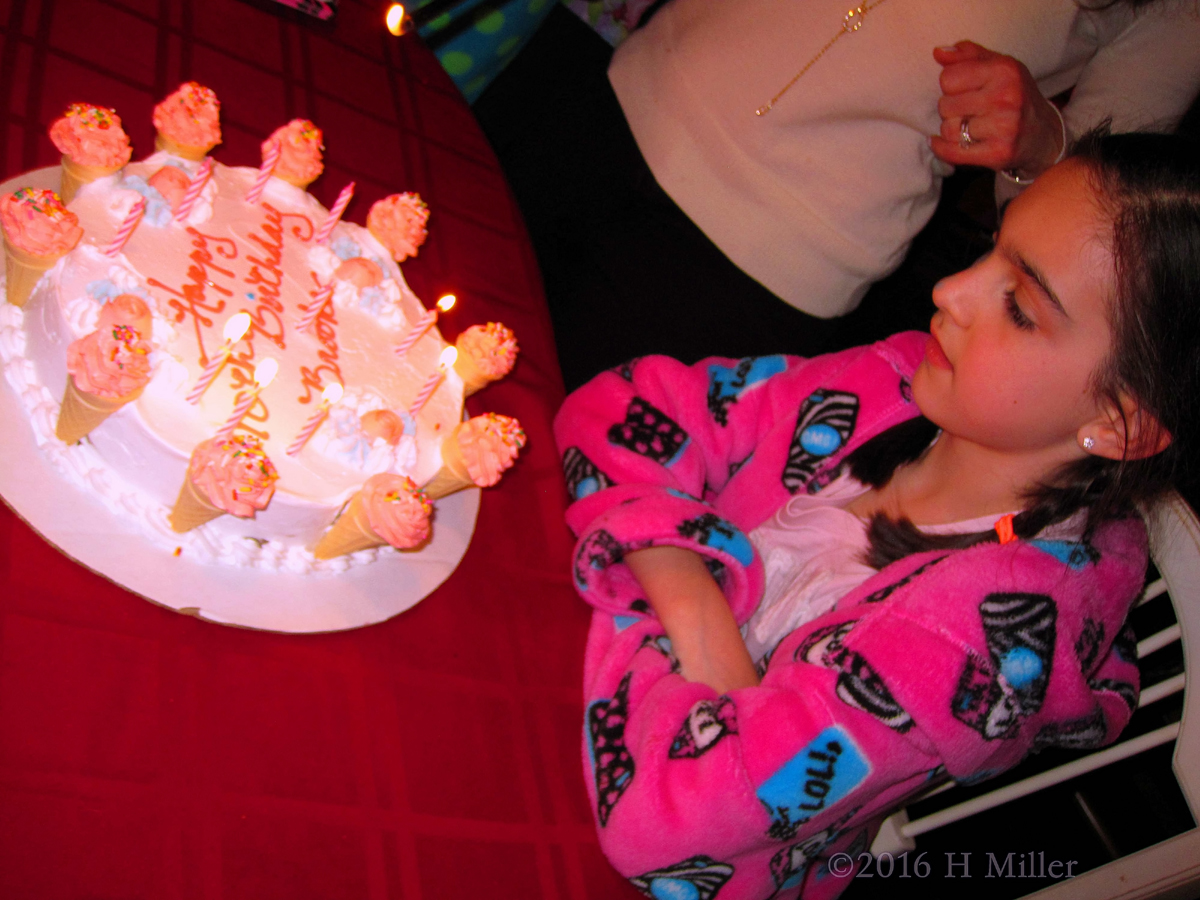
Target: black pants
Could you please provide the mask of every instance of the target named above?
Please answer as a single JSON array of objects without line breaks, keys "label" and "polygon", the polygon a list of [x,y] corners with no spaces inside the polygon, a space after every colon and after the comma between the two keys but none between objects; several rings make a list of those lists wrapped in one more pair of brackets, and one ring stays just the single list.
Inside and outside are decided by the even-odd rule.
[{"label": "black pants", "polygon": [[474,109],[500,160],[528,226],[543,276],[567,389],[577,387],[598,372],[636,356],[661,352],[691,362],[709,355],[742,356],[784,352],[810,356],[868,342],[908,328],[926,328],[933,310],[928,294],[935,280],[967,265],[986,248],[986,230],[950,210],[915,245],[916,254],[896,273],[873,287],[860,308],[848,316],[830,320],[810,316],[785,303],[729,261],[660,188],[642,158],[605,74],[613,50],[572,13],[557,7],[527,46],[477,103]]}]

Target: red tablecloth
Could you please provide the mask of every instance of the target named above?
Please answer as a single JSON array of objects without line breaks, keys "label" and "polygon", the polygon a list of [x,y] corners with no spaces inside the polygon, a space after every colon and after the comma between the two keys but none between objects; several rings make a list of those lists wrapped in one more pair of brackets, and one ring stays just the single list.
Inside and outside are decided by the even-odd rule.
[{"label": "red tablecloth", "polygon": [[523,352],[513,375],[467,403],[520,418],[530,436],[527,451],[499,488],[485,492],[472,548],[449,581],[417,607],[383,624],[340,634],[296,637],[224,628],[163,610],[114,586],[60,555],[6,509],[0,509],[0,898],[109,898],[436,900],[443,898],[597,898],[638,896],[606,864],[596,844],[579,758],[582,716],[580,678],[587,614],[568,582],[571,539],[561,521],[565,495],[549,428],[562,388],[540,282],[524,229],[490,149],[466,106],[431,54],[412,38],[394,39],[382,29],[383,2],[344,1],[332,32],[298,25],[234,0],[0,0],[0,125],[3,129],[3,177],[58,161],[46,129],[69,102],[80,100],[116,107],[140,157],[152,151],[151,107],[182,81],[194,79],[215,89],[222,102],[224,142],[214,156],[228,165],[258,165],[260,140],[291,117],[309,117],[326,131],[326,170],[312,192],[328,205],[349,179],[359,186],[346,218],[361,223],[375,198],[415,189],[431,206],[430,239],[404,274],[425,302],[450,289],[462,299],[443,332],[498,318],[516,330]]}]

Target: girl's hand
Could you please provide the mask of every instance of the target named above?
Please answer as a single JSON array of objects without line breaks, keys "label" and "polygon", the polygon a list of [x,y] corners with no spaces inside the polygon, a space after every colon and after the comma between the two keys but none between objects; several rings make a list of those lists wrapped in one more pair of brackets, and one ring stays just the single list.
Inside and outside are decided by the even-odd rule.
[{"label": "girl's hand", "polygon": [[[1063,149],[1062,125],[1052,104],[1041,95],[1029,70],[1015,58],[999,54],[970,41],[962,41],[952,47],[939,47],[934,50],[934,58],[943,68],[940,78],[942,94],[937,106],[942,122],[940,134],[930,138],[931,149],[937,157],[950,164],[983,166],[997,170],[1013,170],[1023,178],[1032,179],[1056,163]],[[962,121],[968,122],[971,144],[962,147]]]},{"label": "girl's hand", "polygon": [[670,546],[658,546],[628,553],[624,560],[640,584],[672,643],[672,651],[681,664],[682,674],[687,680],[706,683],[720,694],[742,687],[756,686],[759,682],[758,676],[726,599],[699,554],[691,550]]}]

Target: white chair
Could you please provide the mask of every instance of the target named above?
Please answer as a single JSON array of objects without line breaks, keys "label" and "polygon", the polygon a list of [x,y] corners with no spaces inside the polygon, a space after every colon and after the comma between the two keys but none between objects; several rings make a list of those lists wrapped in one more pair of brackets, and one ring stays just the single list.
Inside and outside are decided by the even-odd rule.
[{"label": "white chair", "polygon": [[[876,854],[890,853],[894,856],[917,849],[917,836],[1174,740],[1173,772],[1195,821],[1200,823],[1200,521],[1179,495],[1170,496],[1147,515],[1152,557],[1162,577],[1148,585],[1141,604],[1168,593],[1178,623],[1137,643],[1139,660],[1175,641],[1182,641],[1185,671],[1155,684],[1142,684],[1139,709],[1184,690],[1182,719],[1065,764],[911,821],[903,809],[886,820],[871,850]],[[1200,895],[1200,828],[1195,828],[1030,895],[1039,900],[1141,900],[1145,898],[1193,900]],[[951,785],[942,785],[920,799],[955,788]]]}]

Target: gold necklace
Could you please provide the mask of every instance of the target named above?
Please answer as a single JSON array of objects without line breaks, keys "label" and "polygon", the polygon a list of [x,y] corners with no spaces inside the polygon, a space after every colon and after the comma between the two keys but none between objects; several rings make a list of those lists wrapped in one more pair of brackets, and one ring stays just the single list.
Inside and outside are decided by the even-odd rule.
[{"label": "gold necklace", "polygon": [[841,30],[821,48],[815,56],[801,68],[781,90],[765,104],[755,110],[755,115],[760,117],[766,115],[774,106],[779,99],[828,51],[844,35],[858,31],[864,24],[866,13],[883,4],[887,0],[878,0],[874,3],[863,3],[849,10],[844,16]]}]

